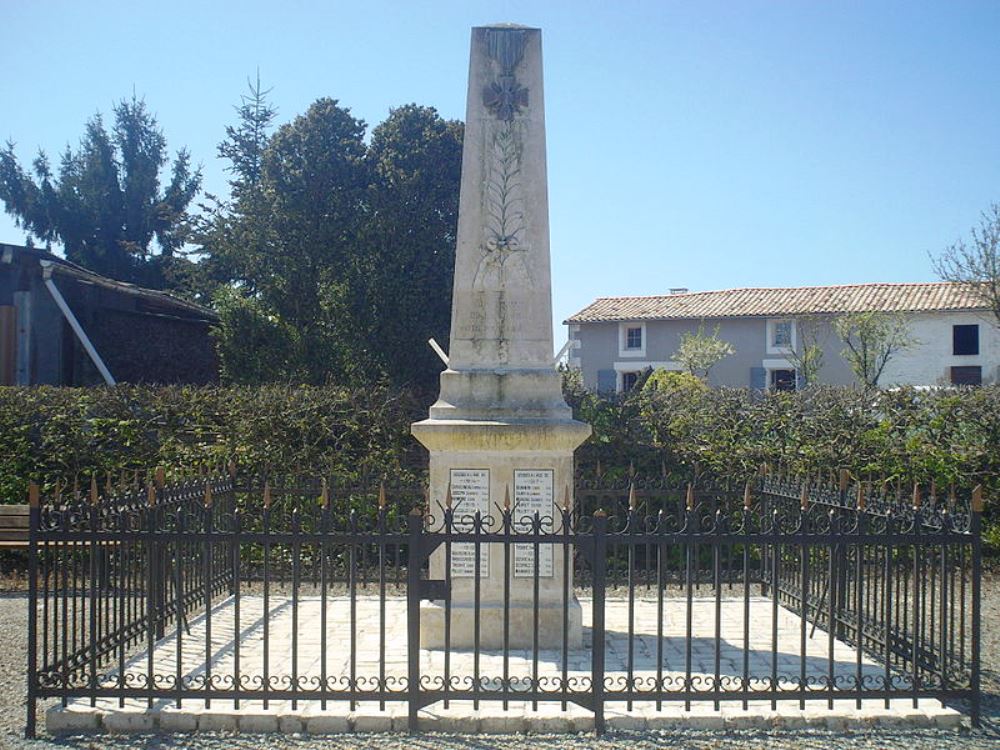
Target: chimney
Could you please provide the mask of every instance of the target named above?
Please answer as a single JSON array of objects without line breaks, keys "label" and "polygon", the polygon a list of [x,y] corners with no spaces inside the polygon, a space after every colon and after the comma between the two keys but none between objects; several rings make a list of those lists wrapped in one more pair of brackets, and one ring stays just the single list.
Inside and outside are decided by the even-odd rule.
[{"label": "chimney", "polygon": [[685,287],[675,287],[669,289],[669,295],[682,294],[686,293],[690,290]]}]

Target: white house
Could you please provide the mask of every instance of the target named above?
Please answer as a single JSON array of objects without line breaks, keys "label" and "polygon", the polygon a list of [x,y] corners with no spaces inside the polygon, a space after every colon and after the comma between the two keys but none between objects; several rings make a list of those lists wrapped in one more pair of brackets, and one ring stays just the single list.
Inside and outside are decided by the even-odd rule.
[{"label": "white house", "polygon": [[823,363],[818,376],[819,383],[852,384],[856,379],[842,354],[844,344],[833,330],[832,321],[840,314],[864,311],[904,312],[914,344],[892,357],[879,381],[880,386],[911,385],[983,384],[1000,382],[1000,331],[996,317],[972,292],[956,284],[941,283],[878,283],[815,287],[775,288],[746,288],[699,292],[680,290],[661,296],[600,298],[566,320],[571,344],[569,364],[582,370],[585,386],[602,391],[626,391],[646,368],[682,369],[673,358],[683,333],[697,330],[701,324],[709,334],[718,327],[719,337],[729,342],[736,352],[711,368],[710,381],[713,385],[765,389],[794,389],[799,377],[790,355],[797,350],[804,332],[824,349]]}]

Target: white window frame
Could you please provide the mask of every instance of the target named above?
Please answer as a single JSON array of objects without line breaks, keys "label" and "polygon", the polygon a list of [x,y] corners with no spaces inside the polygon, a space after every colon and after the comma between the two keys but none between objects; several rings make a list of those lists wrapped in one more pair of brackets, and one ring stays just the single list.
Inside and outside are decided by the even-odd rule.
[{"label": "white window frame", "polygon": [[[766,320],[766,354],[787,354],[793,352],[796,346],[797,332],[797,327],[793,319],[780,318]],[[774,341],[777,323],[789,323],[791,328],[790,335],[791,345],[786,347],[774,345]]]},{"label": "white window frame", "polygon": [[[647,328],[645,322],[639,322],[634,321],[619,323],[619,357],[645,357],[647,348]],[[626,348],[628,328],[641,328],[642,347],[637,348]]]},{"label": "white window frame", "polygon": [[683,371],[684,367],[681,363],[674,361],[644,362],[640,364],[633,361],[631,362],[613,362],[613,368],[616,373],[616,391],[620,393],[624,390],[623,379],[624,373],[635,372],[641,373],[648,369],[656,370],[663,369],[671,371]]},{"label": "white window frame", "polygon": [[637,378],[641,375],[645,368],[639,370],[633,369],[617,372],[616,389],[618,393],[624,393],[625,391],[624,381],[626,375],[635,374]]},{"label": "white window frame", "polygon": [[772,372],[776,370],[790,370],[795,373],[796,383],[797,387],[799,374],[797,369],[793,363],[786,359],[764,359],[761,364],[762,367],[765,371],[765,391],[769,392],[772,390],[771,381]]}]

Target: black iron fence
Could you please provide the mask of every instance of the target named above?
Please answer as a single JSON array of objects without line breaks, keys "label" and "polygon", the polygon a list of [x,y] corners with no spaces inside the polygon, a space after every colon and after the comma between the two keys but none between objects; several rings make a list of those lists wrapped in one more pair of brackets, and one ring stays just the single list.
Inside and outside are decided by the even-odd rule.
[{"label": "black iron fence", "polygon": [[[169,704],[260,701],[265,709],[277,701],[316,702],[323,711],[333,702],[406,702],[412,730],[422,707],[459,701],[575,705],[591,710],[601,732],[608,703],[666,705],[795,704],[932,699],[965,704],[975,723],[979,718],[980,496],[966,497],[899,502],[894,494],[843,482],[836,488],[762,475],[741,488],[683,486],[661,481],[580,484],[575,507],[528,515],[496,502],[487,515],[428,504],[422,487],[353,488],[299,480],[250,487],[223,476],[81,498],[31,499],[28,734],[33,736],[36,700]],[[433,648],[421,648],[421,611],[429,600],[441,609],[443,630]],[[462,617],[471,622],[471,642],[462,641]]]}]

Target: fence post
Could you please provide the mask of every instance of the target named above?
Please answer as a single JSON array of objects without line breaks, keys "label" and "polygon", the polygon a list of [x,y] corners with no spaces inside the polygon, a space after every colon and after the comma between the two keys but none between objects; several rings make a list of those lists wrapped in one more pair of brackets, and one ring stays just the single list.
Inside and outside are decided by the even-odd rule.
[{"label": "fence post", "polygon": [[[843,615],[847,605],[848,581],[849,577],[848,544],[844,543],[835,546],[836,560],[836,579],[834,583],[830,601],[831,609],[835,612],[834,616],[836,625],[835,637],[842,640],[847,638],[847,626]],[[850,481],[850,472],[846,469],[841,469],[839,473],[838,498],[838,514],[842,520],[847,516],[848,500],[848,489]]]},{"label": "fence post", "polygon": [[593,606],[592,661],[592,684],[595,731],[599,735],[605,732],[604,701],[605,651],[605,599],[606,577],[607,537],[608,516],[602,509],[594,513],[593,568]]},{"label": "fence post", "polygon": [[407,646],[408,668],[407,698],[408,702],[408,730],[412,733],[418,731],[418,715],[420,707],[420,599],[421,570],[423,558],[423,514],[421,508],[414,508],[408,516],[407,602]]},{"label": "fence post", "polygon": [[972,696],[970,703],[970,714],[972,725],[979,728],[981,721],[981,671],[980,658],[981,636],[981,586],[982,564],[981,521],[983,506],[981,486],[977,486],[973,491],[971,507],[970,530],[972,537],[972,575],[971,648],[972,652],[971,679]]},{"label": "fence post", "polygon": [[28,614],[28,634],[27,707],[25,737],[31,739],[36,737],[37,651],[37,605],[38,533],[40,522],[39,486],[33,483],[29,486],[29,549],[28,572],[29,581]]}]

